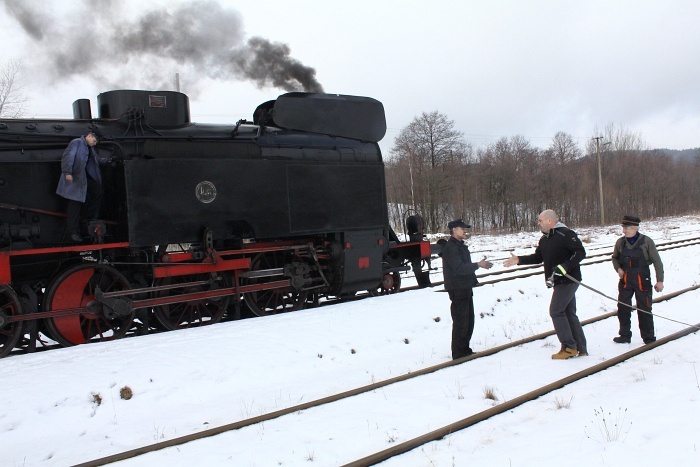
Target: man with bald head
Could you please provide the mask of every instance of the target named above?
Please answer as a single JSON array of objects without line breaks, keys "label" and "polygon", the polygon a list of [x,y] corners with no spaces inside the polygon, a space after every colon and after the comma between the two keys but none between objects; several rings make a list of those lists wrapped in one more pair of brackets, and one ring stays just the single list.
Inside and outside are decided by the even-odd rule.
[{"label": "man with bald head", "polygon": [[552,210],[545,210],[538,216],[538,224],[543,235],[534,254],[523,256],[517,256],[511,253],[511,257],[504,262],[504,266],[508,267],[520,264],[538,264],[543,263],[547,286],[553,289],[549,312],[558,338],[561,344],[560,351],[552,355],[552,359],[566,359],[577,356],[588,356],[586,339],[581,325],[576,313],[575,293],[579,285],[566,277],[567,274],[581,282],[580,261],[585,258],[586,253],[584,248],[575,232],[559,221],[557,214]]}]

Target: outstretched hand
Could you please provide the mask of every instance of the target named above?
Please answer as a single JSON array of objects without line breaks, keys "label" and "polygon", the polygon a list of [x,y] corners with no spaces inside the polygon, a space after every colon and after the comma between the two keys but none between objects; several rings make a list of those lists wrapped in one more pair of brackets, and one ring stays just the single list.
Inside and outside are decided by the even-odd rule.
[{"label": "outstretched hand", "polygon": [[493,263],[489,261],[483,260],[481,261],[480,261],[476,264],[481,268],[490,269],[493,265]]},{"label": "outstretched hand", "polygon": [[502,264],[506,267],[510,267],[519,264],[519,258],[511,252],[511,257],[507,259]]}]

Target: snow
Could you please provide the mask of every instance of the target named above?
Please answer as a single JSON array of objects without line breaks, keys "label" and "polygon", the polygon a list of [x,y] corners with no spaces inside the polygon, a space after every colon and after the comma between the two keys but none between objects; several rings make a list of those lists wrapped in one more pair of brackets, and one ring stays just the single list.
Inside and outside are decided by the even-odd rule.
[{"label": "snow", "polygon": [[[0,466],[71,465],[242,420],[448,361],[450,357],[449,297],[437,287],[267,317],[222,323],[210,326],[0,359]],[[700,465],[700,353],[697,334],[691,334],[604,371],[386,462],[390,466]],[[635,316],[632,344],[614,344],[618,321],[613,317],[584,327],[590,356],[555,362],[549,357],[560,347],[554,336],[335,403],[124,461],[123,465],[235,465],[239,466],[342,465],[472,415],[641,345]],[[476,325],[471,347],[477,352],[553,329],[547,309],[551,293],[540,275],[475,288]],[[697,284],[700,276],[700,244],[661,252],[666,274],[664,295]],[[474,257],[496,260],[495,272],[512,249],[518,254],[531,252],[540,235],[536,232],[497,236],[476,236],[468,241]],[[697,325],[700,289],[654,305],[657,338],[682,330],[684,326],[659,316]],[[658,242],[699,236],[700,216],[687,216],[644,223],[641,230]],[[616,274],[609,261],[582,267],[584,283],[616,297]],[[610,250],[620,231],[618,225],[604,228],[577,229],[590,255]],[[615,310],[615,303],[580,287],[576,298],[581,321]],[[120,399],[120,390],[127,386],[134,392],[131,400]],[[498,400],[484,398],[490,387]],[[437,270],[433,281],[443,279]]]}]

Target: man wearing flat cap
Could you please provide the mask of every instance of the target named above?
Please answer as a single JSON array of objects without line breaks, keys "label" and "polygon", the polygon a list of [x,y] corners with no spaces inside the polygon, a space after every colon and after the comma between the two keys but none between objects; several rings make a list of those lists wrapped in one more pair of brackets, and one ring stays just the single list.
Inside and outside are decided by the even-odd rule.
[{"label": "man wearing flat cap", "polygon": [[656,283],[652,288],[660,293],[663,289],[664,274],[663,265],[657,249],[653,240],[639,232],[640,217],[625,215],[621,223],[623,236],[616,243],[612,257],[612,263],[619,276],[618,293],[618,300],[628,305],[618,304],[618,317],[620,325],[619,336],[612,339],[617,343],[630,343],[632,335],[631,326],[632,296],[635,296],[640,333],[644,343],[648,344],[656,340],[651,310],[652,304],[652,290],[649,264],[653,264],[656,276]]},{"label": "man wearing flat cap", "polygon": [[443,263],[444,287],[448,293],[451,301],[451,314],[453,322],[451,349],[453,359],[465,357],[474,353],[470,346],[470,340],[473,334],[474,324],[473,287],[478,284],[475,273],[479,267],[489,269],[493,266],[491,262],[483,260],[476,263],[472,263],[469,250],[464,241],[467,236],[467,231],[471,226],[467,224],[460,218],[447,223],[451,236],[444,246],[441,254]]}]

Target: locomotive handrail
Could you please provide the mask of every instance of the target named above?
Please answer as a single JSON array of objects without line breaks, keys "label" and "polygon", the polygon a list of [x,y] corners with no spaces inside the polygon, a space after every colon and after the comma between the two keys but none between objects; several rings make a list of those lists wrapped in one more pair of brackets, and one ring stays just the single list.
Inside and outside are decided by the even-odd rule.
[{"label": "locomotive handrail", "polygon": [[68,217],[65,213],[46,210],[43,209],[33,208],[6,203],[0,203],[0,209],[15,211],[25,211],[49,215],[57,217]]}]

